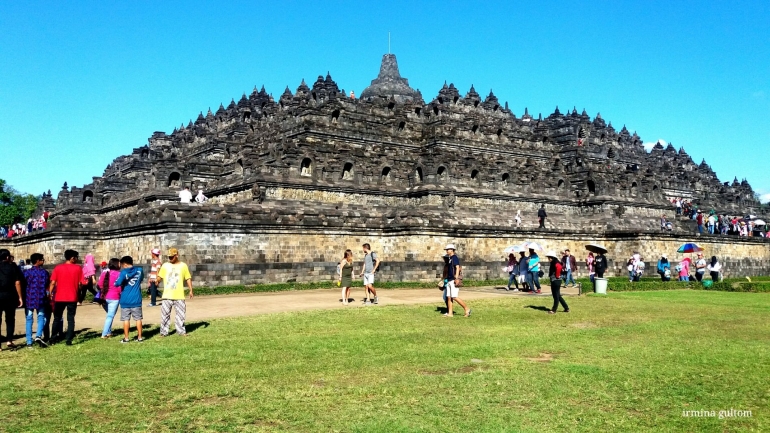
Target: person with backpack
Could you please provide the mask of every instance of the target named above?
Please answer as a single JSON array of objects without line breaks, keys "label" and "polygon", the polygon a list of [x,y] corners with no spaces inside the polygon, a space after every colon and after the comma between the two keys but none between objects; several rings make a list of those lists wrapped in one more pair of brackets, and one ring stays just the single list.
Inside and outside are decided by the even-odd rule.
[{"label": "person with backpack", "polygon": [[380,261],[375,252],[371,251],[371,247],[369,243],[365,243],[362,245],[364,257],[361,273],[363,276],[363,282],[365,293],[364,304],[369,304],[369,293],[371,293],[373,297],[371,303],[376,305],[378,303],[378,299],[376,291],[373,286],[375,274],[380,264]]},{"label": "person with backpack", "polygon": [[472,310],[459,297],[459,287],[462,283],[462,269],[459,258],[455,253],[456,250],[454,244],[448,244],[445,248],[445,253],[449,256],[448,265],[448,270],[446,280],[445,289],[447,300],[447,313],[444,315],[448,317],[453,317],[453,301],[456,301],[465,311],[464,317],[470,317]]},{"label": "person with backpack", "polygon": [[115,284],[120,274],[120,261],[116,257],[109,260],[107,271],[102,272],[98,285],[100,289],[100,298],[105,301],[102,305],[106,313],[106,316],[101,337],[102,339],[106,339],[112,337],[112,326],[119,304],[120,296],[122,288],[118,285],[116,288]]},{"label": "person with backpack", "polygon": [[657,273],[661,276],[661,280],[664,282],[670,281],[671,277],[671,266],[666,254],[662,254],[657,264]]}]

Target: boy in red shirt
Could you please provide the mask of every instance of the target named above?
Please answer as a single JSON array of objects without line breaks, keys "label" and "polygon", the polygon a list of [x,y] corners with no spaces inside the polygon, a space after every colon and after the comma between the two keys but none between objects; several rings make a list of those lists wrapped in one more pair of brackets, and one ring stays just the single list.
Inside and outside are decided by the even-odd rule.
[{"label": "boy in red shirt", "polygon": [[51,276],[50,286],[49,290],[52,294],[54,303],[52,335],[52,341],[56,341],[61,338],[63,331],[63,315],[65,308],[67,311],[67,325],[66,344],[71,345],[74,338],[75,326],[75,316],[77,308],[78,296],[78,291],[83,278],[83,272],[81,266],[77,264],[79,257],[79,252],[72,250],[66,250],[64,254],[65,256],[65,262],[55,267]]}]

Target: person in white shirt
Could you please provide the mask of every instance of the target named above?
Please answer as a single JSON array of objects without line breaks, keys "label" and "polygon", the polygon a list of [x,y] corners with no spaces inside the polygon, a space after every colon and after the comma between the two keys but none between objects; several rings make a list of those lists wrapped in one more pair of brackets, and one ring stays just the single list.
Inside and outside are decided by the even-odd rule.
[{"label": "person in white shirt", "polygon": [[208,200],[208,197],[205,196],[202,189],[201,188],[198,192],[197,196],[195,198],[196,203],[203,203]]},{"label": "person in white shirt", "polygon": [[696,263],[695,261],[696,269],[696,281],[701,282],[706,271],[707,263],[702,253],[698,253]]},{"label": "person in white shirt", "polygon": [[710,274],[712,281],[716,282],[720,280],[721,270],[722,272],[722,267],[715,256],[712,256],[711,261],[708,265],[707,268]]},{"label": "person in white shirt", "polygon": [[185,187],[184,190],[183,190],[179,192],[180,202],[183,203],[191,203],[192,197],[192,195],[190,191],[189,192],[189,187]]},{"label": "person in white shirt", "polygon": [[520,211],[517,210],[517,212],[515,218],[516,223],[517,227],[519,227],[521,223],[522,217],[521,219]]}]

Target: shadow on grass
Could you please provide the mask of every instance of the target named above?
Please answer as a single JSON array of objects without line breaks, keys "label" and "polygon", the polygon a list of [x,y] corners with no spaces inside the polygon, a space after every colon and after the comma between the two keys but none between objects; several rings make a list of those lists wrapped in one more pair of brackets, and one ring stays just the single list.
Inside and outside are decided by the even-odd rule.
[{"label": "shadow on grass", "polygon": [[441,307],[436,307],[436,311],[441,314],[445,314],[448,313],[448,308],[445,306],[439,306]]},{"label": "shadow on grass", "polygon": [[529,305],[524,307],[525,308],[530,308],[535,310],[544,311],[551,311],[546,307],[544,306]]}]

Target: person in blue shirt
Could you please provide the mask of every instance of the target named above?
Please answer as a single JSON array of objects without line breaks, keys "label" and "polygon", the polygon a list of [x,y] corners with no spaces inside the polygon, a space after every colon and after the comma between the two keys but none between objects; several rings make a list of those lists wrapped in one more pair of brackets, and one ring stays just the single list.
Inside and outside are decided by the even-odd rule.
[{"label": "person in blue shirt", "polygon": [[663,254],[657,264],[657,272],[661,277],[662,281],[667,282],[665,281],[670,281],[671,277],[671,266],[666,254]]},{"label": "person in blue shirt", "polygon": [[540,262],[539,256],[537,254],[534,249],[529,249],[529,258],[528,265],[529,271],[528,282],[532,291],[531,294],[541,293],[541,287],[539,282]]},{"label": "person in blue shirt", "polygon": [[121,310],[121,317],[124,327],[124,337],[120,343],[129,343],[130,321],[132,317],[136,322],[137,332],[137,342],[142,342],[142,305],[141,284],[143,277],[143,271],[141,267],[133,267],[133,258],[127,255],[120,259],[121,272],[114,284],[115,287],[122,287],[119,303]]}]

